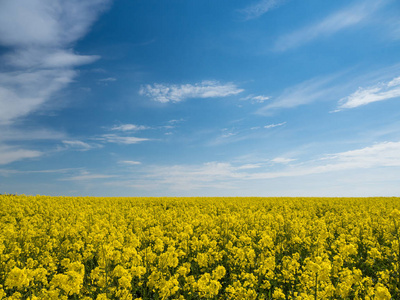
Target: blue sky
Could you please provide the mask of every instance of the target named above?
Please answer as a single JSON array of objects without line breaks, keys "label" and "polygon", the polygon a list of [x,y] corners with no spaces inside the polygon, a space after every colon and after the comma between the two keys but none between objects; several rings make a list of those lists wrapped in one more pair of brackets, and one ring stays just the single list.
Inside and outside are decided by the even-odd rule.
[{"label": "blue sky", "polygon": [[0,193],[108,196],[400,196],[400,3],[395,0],[333,1],[257,0],[170,0],[166,1],[140,0],[2,0],[0,6]]}]

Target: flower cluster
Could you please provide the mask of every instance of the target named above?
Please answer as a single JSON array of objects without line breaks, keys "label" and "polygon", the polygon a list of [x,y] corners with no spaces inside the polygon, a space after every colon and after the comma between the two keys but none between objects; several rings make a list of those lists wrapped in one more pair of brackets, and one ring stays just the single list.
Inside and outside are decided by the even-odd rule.
[{"label": "flower cluster", "polygon": [[400,299],[400,198],[137,198],[48,197],[44,196],[2,195],[0,199],[0,299],[124,299],[128,300],[169,299],[372,299],[380,300]]}]

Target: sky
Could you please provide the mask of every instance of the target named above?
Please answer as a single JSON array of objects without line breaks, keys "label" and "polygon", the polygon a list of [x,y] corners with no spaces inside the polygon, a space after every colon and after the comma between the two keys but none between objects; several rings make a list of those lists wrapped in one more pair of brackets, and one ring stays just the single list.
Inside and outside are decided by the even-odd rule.
[{"label": "sky", "polygon": [[0,5],[0,193],[75,196],[400,196],[400,2],[396,0],[345,0],[330,1],[308,0],[71,0],[1,0]]}]

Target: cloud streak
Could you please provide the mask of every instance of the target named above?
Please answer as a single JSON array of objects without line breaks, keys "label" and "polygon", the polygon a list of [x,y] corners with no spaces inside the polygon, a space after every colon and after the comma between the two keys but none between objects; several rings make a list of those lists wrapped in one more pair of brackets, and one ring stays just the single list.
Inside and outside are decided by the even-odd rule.
[{"label": "cloud streak", "polygon": [[253,103],[262,103],[270,99],[270,97],[269,96],[261,95],[254,95],[252,94],[248,96],[240,99],[241,100],[249,100]]},{"label": "cloud streak", "polygon": [[155,101],[163,103],[174,102],[180,102],[187,99],[196,98],[216,98],[225,97],[238,94],[245,90],[238,88],[235,84],[231,83],[222,84],[217,81],[202,81],[202,83],[177,85],[161,84],[146,85],[141,87],[139,94],[152,98]]},{"label": "cloud streak", "polygon": [[116,125],[111,128],[111,130],[116,131],[120,131],[124,132],[129,131],[139,131],[143,130],[150,129],[150,127],[142,125],[128,124],[122,124],[120,125]]},{"label": "cloud streak", "polygon": [[137,161],[125,160],[123,161],[119,161],[119,163],[129,165],[141,165],[141,162]]},{"label": "cloud streak", "polygon": [[315,78],[305,81],[301,83],[285,89],[280,96],[273,100],[272,100],[266,105],[258,110],[257,113],[262,114],[269,114],[273,110],[285,108],[292,108],[312,103],[321,99],[325,99],[327,95],[334,94],[337,92],[333,93],[337,87],[333,85],[333,81],[338,77],[338,74],[328,76],[319,78]]},{"label": "cloud streak", "polygon": [[65,145],[65,147],[68,149],[72,149],[80,151],[86,151],[91,150],[91,149],[100,147],[100,145],[95,145],[89,144],[85,142],[78,140],[65,140],[61,142]]},{"label": "cloud streak", "polygon": [[286,124],[288,122],[280,122],[282,123],[272,124],[270,124],[263,127],[266,129],[268,129],[281,126]]},{"label": "cloud streak", "polygon": [[130,136],[122,136],[114,134],[105,134],[101,137],[96,139],[107,143],[126,144],[136,144],[144,141],[148,141],[151,139],[146,138],[142,138]]},{"label": "cloud streak", "polygon": [[12,163],[12,162],[30,158],[35,158],[43,155],[43,153],[39,151],[20,148],[12,146],[0,145],[0,165]]},{"label": "cloud streak", "polygon": [[60,179],[58,180],[65,181],[88,181],[102,179],[107,179],[116,177],[118,177],[114,175],[96,174],[85,171],[81,171],[79,175],[68,177]]},{"label": "cloud streak", "polygon": [[274,51],[284,51],[301,46],[318,38],[331,35],[343,30],[364,22],[367,18],[385,4],[388,1],[382,0],[375,1],[359,1],[355,4],[349,6],[326,17],[326,18],[319,22],[297,30],[281,37],[277,40],[274,46]]},{"label": "cloud streak", "polygon": [[366,105],[370,103],[392,99],[400,97],[400,77],[397,77],[386,83],[381,83],[377,85],[364,88],[360,88],[355,92],[339,101],[339,110],[344,109],[348,109]]},{"label": "cloud streak", "polygon": [[245,8],[240,10],[239,12],[243,14],[246,21],[247,20],[254,19],[259,17],[271,10],[272,10],[280,6],[287,1],[285,0],[263,0],[249,6]]},{"label": "cloud streak", "polygon": [[400,167],[400,142],[383,142],[362,148],[341,152],[326,155],[321,158],[297,163],[293,163],[297,160],[293,158],[278,157],[261,163],[235,164],[227,162],[210,162],[199,165],[148,166],[140,171],[140,178],[131,180],[130,184],[137,186],[148,186],[149,188],[164,187],[173,190],[193,190],[210,187],[215,188],[225,188],[234,189],[245,182],[249,182],[279,178],[308,176],[308,175],[350,171],[351,170],[361,170],[378,168],[385,167]]}]

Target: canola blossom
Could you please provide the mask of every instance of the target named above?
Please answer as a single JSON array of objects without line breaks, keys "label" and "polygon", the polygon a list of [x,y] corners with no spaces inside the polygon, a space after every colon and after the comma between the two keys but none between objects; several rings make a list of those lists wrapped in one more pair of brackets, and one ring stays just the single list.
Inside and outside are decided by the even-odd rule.
[{"label": "canola blossom", "polygon": [[0,299],[125,299],[129,300],[204,299],[376,299],[382,300],[400,299],[400,198],[109,198],[28,196],[1,195],[0,200]]}]

